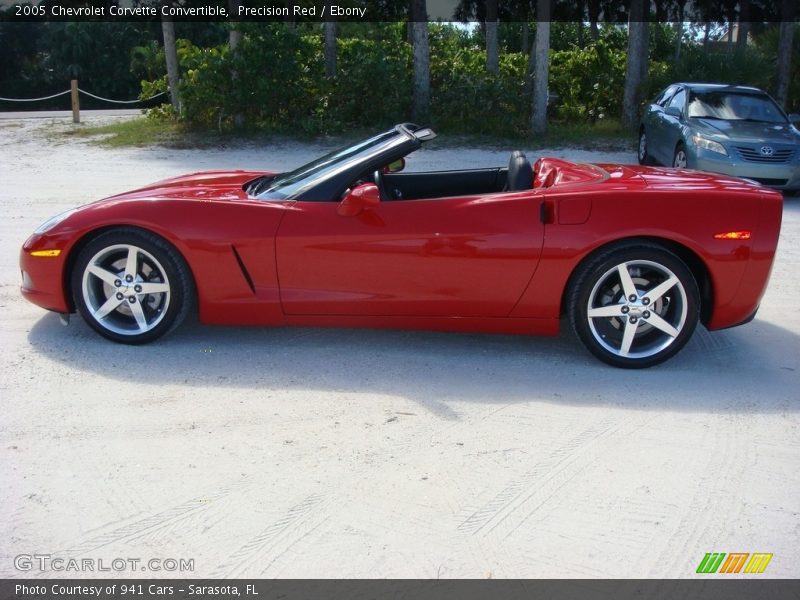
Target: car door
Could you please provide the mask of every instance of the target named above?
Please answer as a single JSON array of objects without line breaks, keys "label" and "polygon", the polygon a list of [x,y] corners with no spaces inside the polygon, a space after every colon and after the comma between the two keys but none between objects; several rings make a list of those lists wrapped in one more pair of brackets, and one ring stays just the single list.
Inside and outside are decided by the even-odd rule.
[{"label": "car door", "polygon": [[[672,166],[673,162],[674,154],[677,142],[681,137],[682,120],[685,116],[685,108],[687,94],[685,88],[681,88],[666,105],[665,110],[662,114],[662,120],[663,124],[659,138],[658,157],[658,161],[667,166]],[[680,116],[675,116],[668,113],[669,109],[678,109],[680,112]]]},{"label": "car door", "polygon": [[667,104],[672,98],[678,88],[676,85],[671,85],[662,92],[647,109],[644,119],[644,123],[647,135],[648,149],[649,154],[658,162],[663,164],[663,153],[666,123],[664,115],[664,109]]},{"label": "car door", "polygon": [[337,212],[338,203],[297,201],[288,207],[276,237],[276,256],[282,306],[285,313],[293,315],[468,316],[497,317],[507,316],[523,293],[538,263],[543,241],[543,225],[539,219],[540,193],[532,191],[424,200],[385,201],[354,216],[340,216]]}]

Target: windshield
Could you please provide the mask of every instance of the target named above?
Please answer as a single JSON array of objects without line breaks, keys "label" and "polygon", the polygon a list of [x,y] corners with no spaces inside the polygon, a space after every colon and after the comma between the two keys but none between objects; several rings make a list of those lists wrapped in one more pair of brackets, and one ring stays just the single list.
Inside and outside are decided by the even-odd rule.
[{"label": "windshield", "polygon": [[396,129],[393,129],[358,143],[338,149],[292,171],[261,182],[251,193],[260,199],[271,200],[291,199],[299,194],[309,187],[334,176],[362,161],[368,161],[370,156],[382,153],[390,147],[407,141],[407,137]]},{"label": "windshield", "polygon": [[705,118],[720,119],[732,121],[755,121],[773,123],[787,123],[785,116],[775,103],[766,95],[758,94],[717,91],[698,92],[694,91],[690,93],[688,111],[688,118]]}]

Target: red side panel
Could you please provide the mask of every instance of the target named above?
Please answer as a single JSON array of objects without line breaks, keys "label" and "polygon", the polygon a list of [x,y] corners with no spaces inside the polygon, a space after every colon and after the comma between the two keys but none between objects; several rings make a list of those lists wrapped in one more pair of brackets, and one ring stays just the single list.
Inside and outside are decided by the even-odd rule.
[{"label": "red side panel", "polygon": [[289,209],[280,227],[277,243],[278,272],[284,309],[288,315],[363,315],[489,317],[506,317],[521,295],[535,270],[541,250],[543,226],[539,219],[539,199],[535,194],[526,193],[445,199],[384,202],[353,217],[339,216],[336,203],[299,202]]},{"label": "red side panel", "polygon": [[[691,250],[706,265],[711,279],[713,304],[709,328],[715,329],[739,324],[754,312],[766,286],[780,226],[781,195],[764,189],[761,200],[749,188],[731,189],[726,191],[703,189],[648,189],[609,181],[600,186],[580,190],[581,203],[575,205],[575,189],[571,186],[549,188],[545,194],[552,218],[545,231],[545,242],[539,268],[511,317],[557,318],[561,311],[563,295],[571,275],[583,259],[600,247],[621,239],[644,238],[676,242]],[[747,241],[713,239],[716,233],[753,229],[753,238]],[[591,201],[588,219],[580,223],[587,211],[580,206],[587,201]],[[562,203],[566,209],[566,217],[560,216]]]}]

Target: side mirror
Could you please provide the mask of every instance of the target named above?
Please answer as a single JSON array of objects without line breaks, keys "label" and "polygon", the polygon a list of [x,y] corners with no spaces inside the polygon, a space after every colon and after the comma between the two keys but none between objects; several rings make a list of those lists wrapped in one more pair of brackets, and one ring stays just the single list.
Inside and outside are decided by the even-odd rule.
[{"label": "side mirror", "polygon": [[794,124],[800,122],[800,114],[796,113],[790,113],[787,117],[790,122]]},{"label": "side mirror", "polygon": [[376,184],[370,183],[366,183],[357,186],[349,191],[341,201],[336,212],[341,216],[349,217],[358,215],[366,208],[374,208],[380,206],[380,193]]},{"label": "side mirror", "polygon": [[675,117],[679,119],[682,117],[682,112],[678,107],[672,106],[668,106],[665,110],[665,114],[669,116]]},{"label": "side mirror", "polygon": [[384,173],[394,173],[402,171],[406,165],[404,157],[397,160],[383,167],[381,170]]}]

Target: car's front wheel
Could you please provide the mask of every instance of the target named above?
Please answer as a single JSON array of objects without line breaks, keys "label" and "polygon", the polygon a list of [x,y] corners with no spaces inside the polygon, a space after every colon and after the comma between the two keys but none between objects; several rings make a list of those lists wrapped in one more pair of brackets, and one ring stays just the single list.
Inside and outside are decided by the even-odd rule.
[{"label": "car's front wheel", "polygon": [[659,364],[677,353],[691,337],[699,319],[699,290],[691,271],[679,257],[660,246],[642,243],[611,248],[588,260],[577,272],[570,287],[568,298],[568,312],[574,331],[589,351],[601,360],[611,365],[626,368],[643,368]]},{"label": "car's front wheel", "polygon": [[685,146],[681,141],[676,147],[673,159],[673,167],[678,168],[687,168],[688,160]]},{"label": "car's front wheel", "polygon": [[164,240],[146,231],[130,228],[120,228],[103,233],[92,240],[82,249],[75,262],[71,278],[71,289],[76,306],[85,321],[96,331],[110,340],[130,344],[141,344],[157,339],[177,327],[189,312],[194,298],[193,282],[187,266],[178,252]]},{"label": "car's front wheel", "polygon": [[647,136],[644,127],[642,127],[639,134],[638,153],[638,161],[640,165],[649,165],[653,163],[653,161],[648,151]]}]

